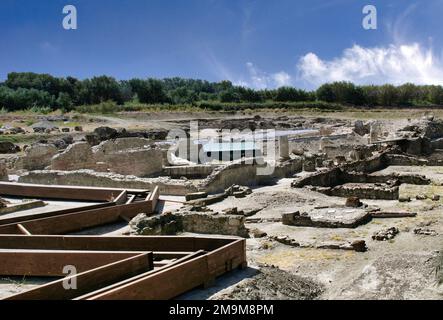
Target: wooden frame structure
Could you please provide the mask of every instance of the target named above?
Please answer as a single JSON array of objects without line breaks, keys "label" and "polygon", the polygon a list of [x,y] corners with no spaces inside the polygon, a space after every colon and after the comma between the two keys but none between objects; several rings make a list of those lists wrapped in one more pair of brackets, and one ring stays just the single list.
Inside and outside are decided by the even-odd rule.
[{"label": "wooden frame structure", "polygon": [[[246,243],[244,239],[235,237],[127,236],[94,236],[66,235],[69,233],[114,222],[127,221],[141,212],[153,215],[159,196],[158,187],[151,191],[96,188],[47,186],[7,183],[0,183],[0,195],[55,199],[96,201],[101,203],[73,209],[62,210],[0,220],[0,276],[24,276],[51,277],[47,283],[5,298],[9,300],[64,299],[85,300],[154,299],[171,299],[196,287],[209,285],[219,276],[234,269],[246,267]],[[66,277],[65,266],[74,266],[77,274]],[[75,280],[77,289],[66,289],[64,283]]]}]

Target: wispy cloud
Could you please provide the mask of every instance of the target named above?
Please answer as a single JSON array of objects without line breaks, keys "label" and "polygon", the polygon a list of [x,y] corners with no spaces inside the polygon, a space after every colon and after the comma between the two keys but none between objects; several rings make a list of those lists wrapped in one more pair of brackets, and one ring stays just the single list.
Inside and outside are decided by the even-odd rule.
[{"label": "wispy cloud", "polygon": [[400,13],[396,18],[392,20],[388,20],[386,25],[388,33],[393,40],[395,44],[403,43],[407,42],[408,36],[411,31],[410,21],[411,21],[410,17],[417,9],[419,5],[418,3],[413,3],[406,7],[407,8]]},{"label": "wispy cloud", "polygon": [[367,48],[356,45],[350,48],[344,50],[341,56],[330,60],[323,60],[314,53],[309,53],[300,58],[298,65],[299,75],[300,79],[314,85],[319,85],[326,82],[335,81],[351,81],[360,84],[381,84],[385,83],[400,84],[408,82],[412,82],[418,84],[443,84],[443,65],[441,60],[433,53],[432,49],[425,48],[416,43],[411,44],[397,45],[392,44],[386,47],[379,47]]},{"label": "wispy cloud", "polygon": [[286,72],[282,71],[275,73],[269,74],[261,70],[249,61],[246,65],[249,74],[249,78],[243,82],[249,86],[258,89],[272,88],[290,85],[292,84],[292,77]]}]

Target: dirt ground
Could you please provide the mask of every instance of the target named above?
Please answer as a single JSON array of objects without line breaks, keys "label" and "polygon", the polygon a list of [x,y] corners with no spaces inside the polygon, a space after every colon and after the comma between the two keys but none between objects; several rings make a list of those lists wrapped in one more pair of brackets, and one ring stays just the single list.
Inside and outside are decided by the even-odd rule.
[{"label": "dirt ground", "polygon": [[[396,200],[362,200],[366,205],[379,206],[387,211],[399,209],[417,213],[417,217],[407,218],[375,218],[370,222],[354,229],[342,228],[320,228],[288,226],[278,222],[247,223],[248,228],[256,228],[268,234],[263,238],[247,239],[248,257],[251,264],[259,264],[274,265],[290,273],[311,280],[322,285],[324,289],[319,299],[443,299],[443,290],[439,270],[442,264],[443,244],[443,222],[441,202],[414,200],[408,203],[400,203]],[[263,222],[270,218],[279,218],[282,212],[307,209],[319,206],[335,206],[344,204],[344,198],[329,197],[306,189],[297,189],[289,187],[291,179],[281,179],[277,185],[256,188],[251,195],[241,199],[231,197],[209,207],[220,210],[235,206],[239,209],[262,208],[253,218],[261,218]],[[351,242],[355,240],[365,240],[368,248],[367,252],[330,249],[319,249],[318,246]],[[372,233],[390,227],[396,227],[401,231],[394,239],[387,241],[372,241]],[[279,236],[287,236],[299,243],[301,247],[294,247],[277,242],[273,239]],[[413,230],[418,227],[430,228],[439,234],[435,236],[413,234]],[[401,193],[410,193],[407,186],[403,186]],[[421,167],[414,167],[415,172],[421,173]],[[234,295],[240,288],[232,288]]]}]

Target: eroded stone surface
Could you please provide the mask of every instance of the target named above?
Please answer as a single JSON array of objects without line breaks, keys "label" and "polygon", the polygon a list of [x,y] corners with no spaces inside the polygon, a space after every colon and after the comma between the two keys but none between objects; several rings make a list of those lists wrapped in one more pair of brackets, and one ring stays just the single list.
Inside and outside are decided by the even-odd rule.
[{"label": "eroded stone surface", "polygon": [[282,224],[288,225],[310,227],[342,228],[354,228],[360,225],[368,222],[371,218],[371,214],[365,209],[351,208],[325,208],[321,209],[314,209],[309,212],[291,212],[282,214]]}]

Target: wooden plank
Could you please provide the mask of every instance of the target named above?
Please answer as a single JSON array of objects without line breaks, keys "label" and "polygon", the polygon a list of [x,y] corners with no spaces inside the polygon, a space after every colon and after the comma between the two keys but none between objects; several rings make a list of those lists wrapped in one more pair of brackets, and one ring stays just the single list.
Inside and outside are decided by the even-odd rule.
[{"label": "wooden plank", "polygon": [[[50,300],[73,299],[81,295],[108,285],[112,283],[135,275],[153,269],[152,253],[144,253],[133,257],[132,257],[87,271],[79,273],[76,275],[57,280],[27,291],[7,298],[6,300]],[[62,284],[75,279],[78,287],[74,290],[66,290]]]},{"label": "wooden plank", "polygon": [[72,208],[52,211],[21,216],[8,218],[0,218],[0,225],[4,225],[8,224],[19,223],[25,221],[49,217],[66,214],[82,211],[92,210],[107,207],[113,206],[116,204],[112,202],[103,203]]},{"label": "wooden plank", "polygon": [[157,185],[151,193],[149,197],[149,201],[151,201],[152,208],[151,211],[152,213],[155,212],[155,209],[158,202],[160,193],[159,192],[159,188]]},{"label": "wooden plank", "polygon": [[[60,250],[87,250],[110,251],[159,251],[176,252],[203,250],[209,251],[217,248],[215,244],[220,244],[219,246],[232,242],[233,238],[212,238],[216,241],[210,241],[211,238],[200,237],[178,236],[113,236],[106,237],[100,236],[68,235],[70,236],[50,235],[34,235],[30,236],[18,235],[0,235],[0,248],[9,249],[37,249]],[[12,226],[16,229],[16,224]],[[200,242],[196,245],[196,241]]]},{"label": "wooden plank", "polygon": [[131,195],[128,199],[126,203],[126,204],[130,204],[131,203],[135,200],[136,196],[137,195]]},{"label": "wooden plank", "polygon": [[209,276],[207,268],[207,256],[203,255],[184,262],[180,263],[169,268],[159,270],[142,278],[125,284],[104,292],[95,296],[90,297],[86,300],[164,300],[173,298],[187,291],[204,284]]},{"label": "wooden plank", "polygon": [[25,235],[31,235],[31,233],[21,224],[17,224],[17,226],[21,233],[23,233]]},{"label": "wooden plank", "polygon": [[23,250],[15,252],[9,251],[0,251],[0,275],[5,276],[64,276],[63,269],[66,265],[72,265],[76,267],[77,272],[81,272],[114,262],[141,254],[143,252],[127,252],[87,251],[68,251]]},{"label": "wooden plank", "polygon": [[125,190],[123,190],[120,194],[113,202],[117,204],[118,205],[126,204],[126,203],[128,199],[127,195],[127,191]]},{"label": "wooden plank", "polygon": [[[99,188],[95,187],[73,186],[51,185],[43,185],[8,182],[0,182],[0,195],[18,196],[27,197],[53,199],[78,200],[91,201],[111,201],[119,196],[124,189],[112,188]],[[135,190],[126,190],[130,193],[146,193],[146,190],[133,189]]]},{"label": "wooden plank", "polygon": [[[129,204],[119,205],[91,210],[84,211],[44,218],[27,221],[22,222],[22,225],[33,234],[67,234],[65,233],[80,231],[84,229],[94,227],[119,221],[121,216],[123,215],[128,218],[131,218],[142,212],[149,214],[151,209],[151,203],[147,201]],[[6,234],[11,233],[11,225],[0,226],[0,234]]]},{"label": "wooden plank", "polygon": [[176,260],[171,263],[159,268],[136,276],[100,289],[94,292],[89,293],[76,299],[81,300],[97,300],[103,297],[107,296],[108,292],[115,290],[117,290],[122,287],[130,285],[135,282],[145,279],[150,276],[158,272],[169,269],[186,262],[194,259],[198,257],[204,256],[205,252],[200,250],[191,254]]},{"label": "wooden plank", "polygon": [[208,253],[208,271],[212,278],[215,278],[225,273],[233,270],[239,267],[245,267],[247,262],[246,258],[245,245],[245,239],[240,239]]},{"label": "wooden plank", "polygon": [[6,207],[0,208],[0,215],[3,215],[13,213],[18,211],[22,211],[36,208],[41,207],[43,207],[47,204],[41,200],[32,200],[30,201],[26,201],[21,203],[17,203],[10,205]]}]

